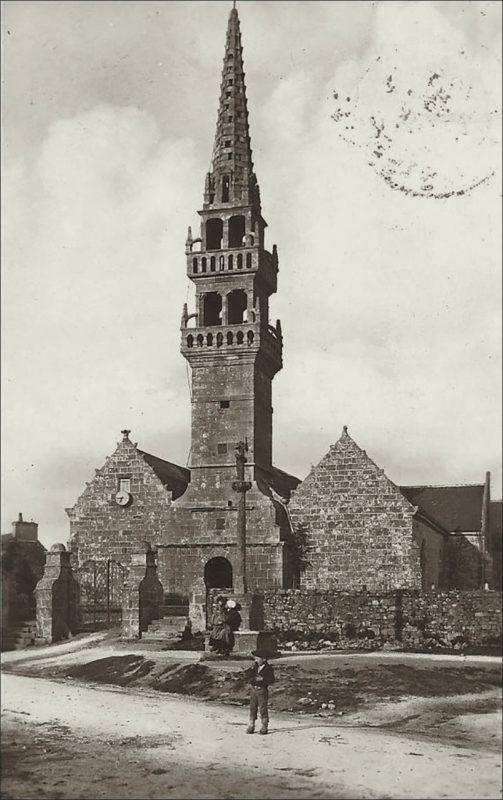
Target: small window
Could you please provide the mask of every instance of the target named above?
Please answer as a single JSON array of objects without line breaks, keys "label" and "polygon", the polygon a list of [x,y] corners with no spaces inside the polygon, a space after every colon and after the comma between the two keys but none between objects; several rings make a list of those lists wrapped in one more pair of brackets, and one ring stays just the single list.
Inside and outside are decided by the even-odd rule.
[{"label": "small window", "polygon": [[131,490],[131,480],[128,478],[120,478],[119,481],[119,491],[123,491],[130,492]]},{"label": "small window", "polygon": [[220,403],[220,408],[223,409],[228,409],[230,406],[230,401],[228,400],[221,400]]},{"label": "small window", "polygon": [[219,443],[217,446],[217,450],[218,454],[226,454],[227,452],[227,444],[225,443]]},{"label": "small window", "polygon": [[230,147],[231,145],[231,140],[226,140],[225,143],[225,147]]},{"label": "small window", "polygon": [[225,519],[221,518],[218,518],[216,521],[216,529],[219,530],[224,530],[225,528]]}]

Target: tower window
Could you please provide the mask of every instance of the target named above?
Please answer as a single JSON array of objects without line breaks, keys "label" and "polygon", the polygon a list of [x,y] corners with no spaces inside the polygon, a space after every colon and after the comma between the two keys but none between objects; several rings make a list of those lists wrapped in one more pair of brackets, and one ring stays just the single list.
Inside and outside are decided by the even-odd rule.
[{"label": "tower window", "polygon": [[207,264],[207,262],[206,257],[203,257],[201,261],[201,270],[204,274],[206,272]]},{"label": "tower window", "polygon": [[233,269],[233,256],[231,253],[228,258],[228,269],[231,270]]},{"label": "tower window", "polygon": [[247,307],[247,294],[242,290],[235,290],[228,293],[228,317],[227,324],[231,325],[236,324],[241,324],[245,319],[245,314]]},{"label": "tower window", "polygon": [[231,140],[226,140],[225,143],[225,147],[230,147],[231,145]]},{"label": "tower window", "polygon": [[233,85],[233,79],[231,78],[230,77],[227,81],[227,85],[229,86]]},{"label": "tower window", "polygon": [[229,220],[229,247],[241,247],[243,244],[243,238],[245,234],[245,217],[242,215],[231,216]]},{"label": "tower window", "polygon": [[211,292],[203,295],[203,325],[208,326],[216,326],[222,324],[221,316],[222,308],[222,298],[218,292]]},{"label": "tower window", "polygon": [[206,248],[209,250],[216,250],[221,249],[221,246],[223,234],[223,221],[219,218],[209,218],[206,223]]},{"label": "tower window", "polygon": [[227,452],[227,444],[225,443],[218,443],[217,448],[218,455],[219,454],[226,454]]},{"label": "tower window", "polygon": [[215,271],[216,267],[216,258],[215,256],[211,256],[210,259],[210,271],[213,272]]},{"label": "tower window", "polygon": [[216,521],[216,529],[219,530],[224,530],[225,528],[225,519],[219,518]]},{"label": "tower window", "polygon": [[231,116],[230,115],[227,119],[227,120],[230,124],[233,120],[233,117]]},{"label": "tower window", "polygon": [[227,98],[231,97],[231,91],[227,91],[226,93],[226,97],[229,97]]},{"label": "tower window", "polygon": [[243,257],[242,253],[239,253],[237,256],[237,267],[238,269],[242,269],[243,265]]},{"label": "tower window", "polygon": [[193,265],[193,272],[196,273],[198,272],[198,260],[197,258],[193,258],[192,267]]},{"label": "tower window", "polygon": [[220,403],[220,408],[223,409],[228,409],[230,406],[230,401],[228,400],[221,400]]},{"label": "tower window", "polygon": [[250,252],[246,254],[246,266],[247,268],[251,268],[252,264],[252,255]]},{"label": "tower window", "polygon": [[[224,175],[222,179],[222,202],[229,202],[230,179],[229,175]],[[221,242],[222,235],[221,233],[220,240]]]}]

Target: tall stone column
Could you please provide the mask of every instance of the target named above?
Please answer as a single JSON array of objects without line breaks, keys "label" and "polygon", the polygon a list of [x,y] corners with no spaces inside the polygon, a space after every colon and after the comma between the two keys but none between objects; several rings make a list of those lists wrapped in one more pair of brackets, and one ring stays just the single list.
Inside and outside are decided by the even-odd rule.
[{"label": "tall stone column", "polygon": [[193,634],[206,631],[206,586],[203,578],[199,578],[193,583],[189,607],[189,617],[191,628]]},{"label": "tall stone column", "polygon": [[149,544],[145,542],[145,551],[132,555],[127,579],[124,588],[122,607],[122,638],[128,640],[141,638],[142,632],[147,630],[149,624],[160,617],[160,607],[163,602],[164,593],[162,585],[157,576],[156,553],[151,549]]},{"label": "tall stone column", "polygon": [[73,575],[70,561],[71,553],[67,551],[63,544],[54,544],[48,553],[43,575],[35,588],[36,604],[37,638],[40,642],[51,643],[67,638],[76,632],[78,624],[78,605],[79,589],[78,584]]},{"label": "tall stone column", "polygon": [[246,443],[241,441],[236,445],[236,470],[237,480],[232,483],[232,488],[239,494],[238,505],[237,528],[237,552],[236,557],[235,572],[233,581],[235,594],[245,595],[247,591],[246,570],[246,492],[251,489],[251,483],[244,480],[245,476],[245,468],[246,458],[245,453],[248,448]]}]

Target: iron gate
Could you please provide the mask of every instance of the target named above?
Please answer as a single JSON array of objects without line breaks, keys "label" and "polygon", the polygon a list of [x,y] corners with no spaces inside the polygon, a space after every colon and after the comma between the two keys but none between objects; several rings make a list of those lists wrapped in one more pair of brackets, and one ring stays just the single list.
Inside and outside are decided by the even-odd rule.
[{"label": "iron gate", "polygon": [[127,571],[126,567],[117,561],[108,559],[100,561],[96,560],[89,560],[76,570],[76,576],[80,589],[80,611],[81,627],[86,629],[114,627],[121,624],[123,589]]}]

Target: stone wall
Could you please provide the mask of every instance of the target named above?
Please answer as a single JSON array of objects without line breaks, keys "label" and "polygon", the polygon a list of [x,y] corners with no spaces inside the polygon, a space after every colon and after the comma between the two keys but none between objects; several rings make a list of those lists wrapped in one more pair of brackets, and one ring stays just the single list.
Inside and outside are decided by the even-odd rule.
[{"label": "stone wall", "polygon": [[[159,577],[166,593],[179,595],[189,601],[195,582],[204,578],[205,564],[212,558],[221,557],[226,558],[231,564],[233,576],[236,572],[236,562],[237,548],[235,543],[220,544],[209,544],[189,546],[158,546],[158,565]],[[266,543],[247,546],[247,573],[248,585],[250,589],[281,586],[283,569],[283,542],[272,544]],[[232,587],[227,590],[232,593]]]},{"label": "stone wall", "polygon": [[355,443],[345,430],[340,439],[293,493],[288,507],[295,532],[304,537],[307,545],[305,555],[306,566],[301,575],[301,587],[312,589],[324,588],[356,590],[364,586],[374,591],[386,590],[396,587],[421,588],[421,575],[419,547],[413,536],[413,522],[414,508],[403,496],[399,490]]},{"label": "stone wall", "polygon": [[413,649],[426,645],[432,647],[438,645],[459,648],[474,647],[501,643],[502,631],[502,597],[501,592],[451,590],[447,592],[425,593],[410,595],[405,594],[403,600],[403,627],[402,636],[404,644]]},{"label": "stone wall", "polygon": [[[43,575],[47,552],[44,546],[39,541],[21,540],[13,537],[2,540],[2,586],[6,587],[2,594],[2,626],[6,628],[9,624],[21,621],[35,619],[35,598],[34,591],[37,583]],[[34,525],[36,523],[24,523]]]},{"label": "stone wall", "polygon": [[462,649],[492,645],[501,640],[501,592],[466,591],[426,592],[396,590],[391,592],[362,592],[291,590],[277,590],[264,593],[263,600],[264,623],[267,630],[274,632],[280,641],[331,641],[342,646],[360,646],[365,641],[372,644],[401,643],[403,647],[413,649],[445,647]]},{"label": "stone wall", "polygon": [[438,532],[421,520],[415,517],[412,525],[413,537],[419,549],[419,560],[421,572],[421,587],[424,592],[434,588],[446,588],[449,584],[449,574],[446,557],[448,552],[448,537]]},{"label": "stone wall", "polygon": [[[70,519],[70,543],[73,565],[81,565],[87,560],[113,559],[125,565],[129,563],[132,554],[141,550],[145,539],[154,544],[161,535],[161,531],[167,527],[172,496],[132,442],[126,439],[119,443],[115,453],[107,459],[104,465],[96,474],[72,509],[66,509]],[[120,478],[130,478],[132,502],[126,506],[119,506],[115,500]]]},{"label": "stone wall", "polygon": [[482,572],[481,533],[453,533],[449,535],[448,546],[451,580],[451,587],[470,590],[481,588],[482,582]]}]

